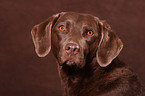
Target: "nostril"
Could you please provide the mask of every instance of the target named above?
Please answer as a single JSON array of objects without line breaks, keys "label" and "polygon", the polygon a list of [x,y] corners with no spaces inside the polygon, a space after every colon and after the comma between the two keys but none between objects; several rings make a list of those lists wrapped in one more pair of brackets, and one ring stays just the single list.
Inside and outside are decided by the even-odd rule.
[{"label": "nostril", "polygon": [[70,50],[70,47],[67,47],[66,50]]},{"label": "nostril", "polygon": [[73,51],[75,52],[77,49],[75,47]]},{"label": "nostril", "polygon": [[77,52],[80,50],[78,48],[73,48],[75,49],[72,51]]},{"label": "nostril", "polygon": [[74,48],[73,53],[76,54],[80,51],[79,50],[78,48]]},{"label": "nostril", "polygon": [[67,47],[66,50],[67,53],[71,53],[71,48],[69,47]]}]

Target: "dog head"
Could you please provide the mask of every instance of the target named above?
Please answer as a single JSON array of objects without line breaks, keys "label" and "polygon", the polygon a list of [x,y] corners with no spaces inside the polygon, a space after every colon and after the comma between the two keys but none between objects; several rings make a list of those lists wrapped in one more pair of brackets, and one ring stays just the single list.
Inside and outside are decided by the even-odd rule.
[{"label": "dog head", "polygon": [[81,68],[85,66],[86,62],[91,61],[92,58],[96,58],[96,59],[98,63],[101,67],[105,67],[109,65],[113,59],[117,57],[122,49],[123,45],[121,41],[118,37],[111,29],[109,25],[104,21],[103,21],[96,17],[88,14],[83,14],[71,12],[63,12],[54,15],[50,17],[45,21],[35,26],[34,27],[31,32],[33,40],[35,46],[35,50],[38,55],[38,56],[43,57],[47,55],[50,51],[51,48],[53,52],[58,61],[59,65],[64,66],[62,65],[71,66],[76,65],[76,66]]}]

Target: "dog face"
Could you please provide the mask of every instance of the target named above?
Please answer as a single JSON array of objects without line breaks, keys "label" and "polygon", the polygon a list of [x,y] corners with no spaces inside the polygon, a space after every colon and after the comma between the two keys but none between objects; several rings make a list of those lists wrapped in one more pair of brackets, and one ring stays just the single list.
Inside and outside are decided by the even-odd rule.
[{"label": "dog face", "polygon": [[71,12],[63,12],[52,16],[45,21],[37,25],[33,28],[31,33],[35,47],[36,53],[41,57],[42,57],[46,56],[49,52],[51,48],[60,66],[76,66],[80,68],[84,67],[87,61],[92,61],[91,59],[95,57],[98,63],[101,67],[105,67],[110,64],[113,59],[117,57],[120,52],[123,46],[121,40],[117,37],[115,33],[113,33],[109,25],[105,22],[100,20],[96,17],[91,15],[86,14],[82,14]]},{"label": "dog face", "polygon": [[[62,65],[64,64],[68,66],[77,65],[78,67],[82,67],[84,66],[87,59],[89,59],[90,58],[86,58],[88,54],[90,51],[94,54],[91,54],[91,56],[95,56],[95,51],[97,48],[98,44],[100,40],[99,35],[101,35],[98,28],[98,23],[97,19],[90,15],[86,15],[82,14],[82,15],[74,13],[68,13],[70,14],[65,14],[59,18],[55,24],[52,29],[52,40],[51,38],[52,44],[52,49],[57,59],[59,64]],[[56,45],[57,43],[57,47]]]}]

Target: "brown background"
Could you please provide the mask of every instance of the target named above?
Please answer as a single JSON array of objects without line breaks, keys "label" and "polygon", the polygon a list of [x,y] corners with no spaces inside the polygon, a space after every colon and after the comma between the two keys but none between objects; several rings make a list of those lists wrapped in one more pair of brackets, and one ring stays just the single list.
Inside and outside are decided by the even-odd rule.
[{"label": "brown background", "polygon": [[52,51],[46,58],[40,58],[35,54],[33,45],[30,33],[31,30],[34,25],[39,23],[46,19],[53,14],[63,11],[72,11],[92,14],[99,17],[99,18],[104,19],[110,24],[112,28],[118,35],[124,43],[124,48],[119,57],[135,71],[138,75],[141,82],[145,87],[145,10],[145,0],[0,0],[0,96],[61,96],[62,90],[60,84],[60,80],[57,71],[57,67],[54,56],[52,55]]}]

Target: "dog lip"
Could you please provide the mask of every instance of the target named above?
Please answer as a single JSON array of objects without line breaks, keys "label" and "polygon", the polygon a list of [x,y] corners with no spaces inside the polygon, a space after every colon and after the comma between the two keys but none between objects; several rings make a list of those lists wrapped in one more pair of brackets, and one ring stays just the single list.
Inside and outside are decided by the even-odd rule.
[{"label": "dog lip", "polygon": [[73,65],[74,63],[74,61],[70,60],[69,60],[65,63],[68,65]]},{"label": "dog lip", "polygon": [[60,65],[63,66],[71,66],[75,65],[75,62],[71,59],[66,60],[63,64]]}]

